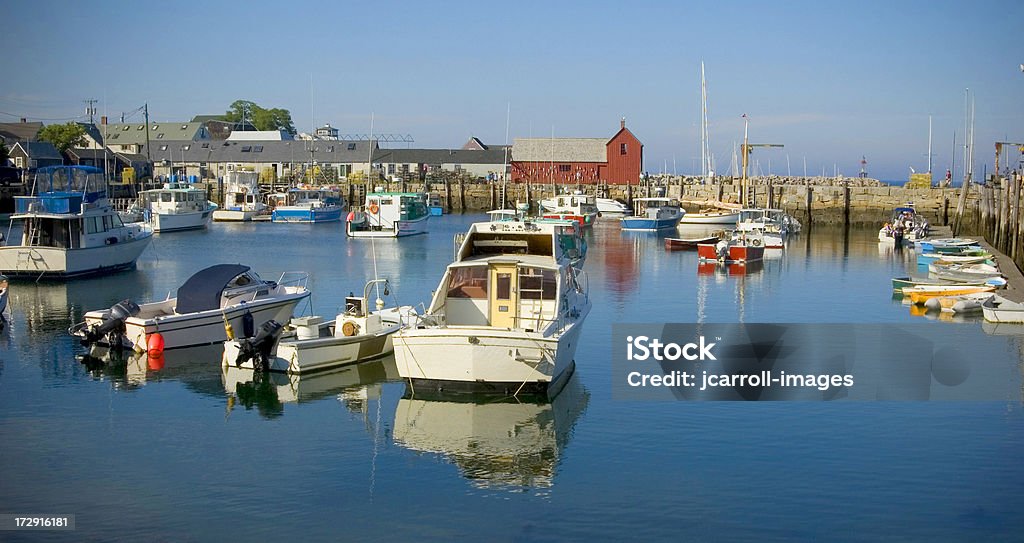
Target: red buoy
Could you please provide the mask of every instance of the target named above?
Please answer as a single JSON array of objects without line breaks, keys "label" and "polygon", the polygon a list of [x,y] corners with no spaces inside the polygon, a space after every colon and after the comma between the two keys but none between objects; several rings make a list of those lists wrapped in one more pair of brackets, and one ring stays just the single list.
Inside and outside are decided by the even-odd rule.
[{"label": "red buoy", "polygon": [[152,357],[162,356],[165,345],[164,339],[159,332],[156,332],[147,336],[147,351],[149,356]]},{"label": "red buoy", "polygon": [[147,366],[150,371],[159,371],[163,369],[165,364],[165,360],[163,354],[161,353],[155,356],[151,355],[147,356]]},{"label": "red buoy", "polygon": [[347,216],[347,222],[351,222],[353,221],[355,217],[355,212],[351,210]]}]

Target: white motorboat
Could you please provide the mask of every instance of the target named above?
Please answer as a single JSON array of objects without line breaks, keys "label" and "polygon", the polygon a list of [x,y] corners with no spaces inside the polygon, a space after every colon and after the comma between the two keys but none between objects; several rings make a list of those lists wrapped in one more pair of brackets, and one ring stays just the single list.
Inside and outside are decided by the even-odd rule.
[{"label": "white motorboat", "polygon": [[[393,353],[392,335],[416,313],[411,306],[395,307],[385,310],[383,300],[377,298],[377,311],[370,311],[371,289],[377,285],[385,297],[390,293],[388,280],[376,279],[365,284],[362,297],[347,296],[345,307],[331,322],[317,316],[292,317],[288,329],[281,334],[275,345],[259,345],[260,336],[230,340],[225,343],[223,365],[268,371],[299,374],[326,370]],[[269,337],[266,342],[276,338]]]},{"label": "white motorboat", "polygon": [[219,343],[227,340],[230,330],[249,337],[266,321],[288,322],[297,304],[311,295],[305,286],[309,276],[302,272],[284,272],[277,282],[263,280],[247,266],[236,264],[218,264],[198,271],[179,288],[176,297],[139,305],[129,300],[122,301],[108,309],[87,312],[83,323],[74,326],[70,331],[87,343],[117,345],[146,350],[151,335],[160,333],[164,349]]},{"label": "white motorboat", "polygon": [[627,205],[617,200],[609,198],[596,198],[596,205],[600,214],[605,215],[628,215],[631,211]]},{"label": "white motorboat", "polygon": [[401,237],[425,233],[431,214],[427,204],[427,193],[377,192],[366,194],[365,204],[361,211],[350,211],[346,221],[346,234],[350,237],[360,238],[365,237]]},{"label": "white motorboat", "polygon": [[0,235],[0,272],[12,277],[61,278],[110,273],[132,267],[152,239],[152,231],[147,225],[133,224],[125,225],[108,199],[102,170],[87,166],[51,166],[37,169],[30,196],[15,196],[15,212],[10,218],[22,221],[21,243],[17,245],[4,244]]},{"label": "white motorboat", "polygon": [[475,222],[464,236],[454,262],[448,266],[425,314],[413,326],[402,329],[394,337],[396,359],[399,373],[416,387],[437,390],[465,389],[514,394],[526,391],[540,391],[555,395],[573,371],[574,357],[583,323],[591,308],[585,273],[571,266],[571,257],[558,241],[564,225],[526,220]]},{"label": "white motorboat", "polygon": [[592,226],[597,220],[600,213],[594,196],[578,191],[572,194],[563,194],[540,201],[543,218],[574,220],[582,226]]},{"label": "white motorboat", "polygon": [[209,201],[205,191],[187,183],[176,182],[164,184],[163,188],[144,191],[142,195],[144,207],[147,211],[148,221],[153,227],[153,231],[158,233],[206,228],[210,221],[216,205]]},{"label": "white motorboat", "polygon": [[665,229],[673,229],[677,227],[685,212],[676,200],[663,197],[652,197],[648,198],[634,198],[634,215],[619,219],[623,230],[634,230],[655,231]]},{"label": "white motorboat", "polygon": [[878,238],[881,243],[895,244],[895,239],[900,238],[905,243],[912,244],[926,238],[929,232],[929,223],[925,218],[917,213],[912,203],[908,203],[904,206],[896,207],[889,222],[885,223],[879,231]]},{"label": "white motorboat", "polygon": [[213,221],[229,221],[238,222],[251,221],[255,216],[269,214],[269,207],[262,201],[258,184],[259,176],[256,172],[249,172],[236,170],[230,172],[225,176],[224,205],[213,212]]},{"label": "white motorboat", "polygon": [[702,209],[694,213],[686,213],[680,221],[680,224],[704,224],[727,225],[735,225],[740,215],[738,211],[719,209]]},{"label": "white motorboat", "polygon": [[452,462],[475,487],[496,489],[547,488],[553,485],[558,462],[572,434],[572,428],[589,403],[589,394],[577,378],[571,378],[561,393],[551,400],[544,398],[485,398],[435,397],[419,392],[402,396],[395,410],[393,436],[395,444],[416,452],[440,455]]}]

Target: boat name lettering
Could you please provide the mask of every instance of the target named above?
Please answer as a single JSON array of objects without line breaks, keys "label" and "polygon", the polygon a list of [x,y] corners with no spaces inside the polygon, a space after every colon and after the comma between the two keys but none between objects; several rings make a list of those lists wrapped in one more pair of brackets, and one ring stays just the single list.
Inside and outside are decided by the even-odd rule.
[{"label": "boat name lettering", "polygon": [[645,361],[651,358],[660,361],[666,360],[675,361],[682,357],[687,360],[717,360],[711,350],[717,343],[707,343],[705,336],[700,336],[698,342],[688,343],[682,346],[676,343],[664,343],[657,338],[650,338],[646,336],[627,336],[627,360]]}]

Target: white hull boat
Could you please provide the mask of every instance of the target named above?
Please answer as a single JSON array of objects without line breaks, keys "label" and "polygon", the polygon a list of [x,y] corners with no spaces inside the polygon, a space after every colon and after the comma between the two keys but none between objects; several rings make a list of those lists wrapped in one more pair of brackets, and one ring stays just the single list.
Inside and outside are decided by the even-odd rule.
[{"label": "white hull boat", "polygon": [[566,226],[558,222],[524,221],[475,222],[462,240],[455,261],[449,265],[427,311],[415,324],[396,333],[394,343],[398,372],[416,388],[437,391],[479,391],[514,395],[524,392],[539,392],[555,395],[571,372],[582,325],[591,307],[584,273],[571,265],[571,257],[558,240]]},{"label": "white hull boat", "polygon": [[982,303],[982,308],[985,321],[999,323],[1009,323],[1020,324],[1024,323],[1024,304],[1011,301],[999,295],[994,295]]},{"label": "white hull boat", "polygon": [[21,245],[6,245],[0,240],[0,273],[14,277],[49,278],[63,279],[80,276],[110,273],[132,267],[152,239],[152,231],[148,226],[139,224],[123,224],[119,215],[109,203],[101,170],[85,166],[55,166],[38,169],[33,185],[32,196],[15,196],[16,212],[11,219],[20,219],[23,223]]},{"label": "white hull boat", "polygon": [[257,356],[259,346],[254,344],[250,337],[225,342],[223,365],[265,371],[301,374],[327,370],[354,363],[383,356],[393,352],[392,336],[415,312],[411,306],[368,312],[369,289],[380,281],[386,293],[388,288],[386,280],[374,280],[366,284],[363,297],[347,297],[345,310],[329,323],[317,316],[292,318],[288,330],[264,356]]},{"label": "white hull boat", "polygon": [[629,207],[625,204],[617,200],[609,198],[596,198],[596,205],[600,214],[617,215],[626,215],[630,213]]},{"label": "white hull boat", "polygon": [[740,216],[739,212],[723,210],[702,210],[695,213],[686,213],[680,221],[680,224],[701,224],[724,225],[735,225]]},{"label": "white hull boat", "polygon": [[137,305],[127,299],[106,310],[89,311],[85,316],[85,322],[72,328],[71,332],[87,343],[121,345],[128,348],[146,350],[151,335],[159,333],[165,349],[220,343],[228,339],[229,331],[254,333],[256,328],[269,321],[285,322],[290,319],[297,304],[311,295],[305,286],[308,275],[298,272],[285,272],[277,282],[265,281],[244,265],[221,264],[209,267],[196,273],[178,289],[177,297],[155,302]]},{"label": "white hull boat", "polygon": [[268,206],[261,201],[257,172],[235,171],[229,172],[225,183],[226,187],[224,193],[224,206],[215,210],[212,215],[213,221],[224,222],[245,222],[253,220],[256,216],[269,214]]},{"label": "white hull boat", "polygon": [[166,183],[163,188],[150,190],[142,192],[142,198],[148,213],[148,220],[152,226],[154,232],[159,233],[206,228],[211,220],[216,206],[207,200],[206,192],[186,183]]},{"label": "white hull boat", "polygon": [[426,233],[431,214],[427,204],[427,193],[380,192],[366,194],[365,204],[362,210],[350,212],[346,220],[346,235],[355,238],[396,238]]}]

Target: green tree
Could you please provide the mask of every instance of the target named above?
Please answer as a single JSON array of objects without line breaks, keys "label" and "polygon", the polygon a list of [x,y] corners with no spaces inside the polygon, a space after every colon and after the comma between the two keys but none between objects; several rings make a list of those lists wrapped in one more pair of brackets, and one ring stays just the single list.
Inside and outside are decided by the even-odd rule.
[{"label": "green tree", "polygon": [[266,109],[251,101],[243,100],[237,100],[230,105],[224,117],[225,121],[238,123],[244,121],[251,123],[258,130],[284,130],[292,134],[296,132],[289,110],[278,108]]},{"label": "green tree", "polygon": [[56,125],[48,125],[42,128],[37,136],[40,141],[44,141],[52,143],[62,154],[72,147],[80,146],[85,144],[85,129],[77,123],[73,122],[69,122],[65,124]]},{"label": "green tree", "polygon": [[4,142],[0,142],[0,166],[5,166],[10,157],[8,148]]}]

